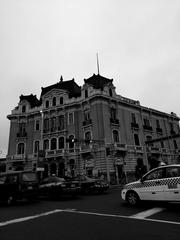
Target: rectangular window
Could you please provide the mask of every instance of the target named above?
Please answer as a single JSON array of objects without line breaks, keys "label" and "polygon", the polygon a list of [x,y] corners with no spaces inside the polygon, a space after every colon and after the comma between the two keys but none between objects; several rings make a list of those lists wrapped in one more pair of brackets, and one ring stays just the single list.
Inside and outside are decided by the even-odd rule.
[{"label": "rectangular window", "polygon": [[58,118],[58,130],[61,130],[59,131],[64,130],[65,126],[64,125],[64,115],[60,115]]},{"label": "rectangular window", "polygon": [[49,130],[49,119],[44,119],[44,132],[48,132]]},{"label": "rectangular window", "polygon": [[177,149],[178,149],[177,143],[176,140],[173,140],[174,148]]},{"label": "rectangular window", "polygon": [[136,123],[136,117],[135,113],[131,113],[132,123]]},{"label": "rectangular window", "polygon": [[69,125],[74,124],[74,114],[73,113],[69,113],[68,116],[68,123]]},{"label": "rectangular window", "polygon": [[144,125],[149,127],[150,126],[150,122],[148,118],[144,118]]},{"label": "rectangular window", "polygon": [[55,131],[56,129],[56,117],[53,117],[51,120],[51,131]]},{"label": "rectangular window", "polygon": [[159,128],[160,128],[160,122],[158,118],[156,121],[156,127]]},{"label": "rectangular window", "polygon": [[162,141],[159,143],[161,144],[161,148],[162,148],[166,147],[164,146],[164,142]]},{"label": "rectangular window", "polygon": [[90,111],[89,110],[85,110],[84,113],[84,121],[88,121],[90,118]]},{"label": "rectangular window", "polygon": [[111,118],[112,120],[116,120],[116,109],[115,108],[111,108]]},{"label": "rectangular window", "polygon": [[34,146],[34,153],[38,153],[39,149],[39,141],[35,141]]},{"label": "rectangular window", "polygon": [[25,132],[25,123],[20,123],[19,128],[19,132],[22,136]]},{"label": "rectangular window", "polygon": [[40,122],[41,121],[37,120],[35,122],[35,131],[39,131],[40,129]]},{"label": "rectangular window", "polygon": [[136,146],[140,146],[139,138],[138,134],[134,134],[134,141]]}]

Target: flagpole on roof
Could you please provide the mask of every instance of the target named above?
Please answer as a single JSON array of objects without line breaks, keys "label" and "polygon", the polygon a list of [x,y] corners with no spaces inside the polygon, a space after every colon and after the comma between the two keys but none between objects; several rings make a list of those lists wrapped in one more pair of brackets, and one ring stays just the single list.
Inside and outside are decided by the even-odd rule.
[{"label": "flagpole on roof", "polygon": [[99,65],[98,52],[97,55],[97,64],[98,76],[100,74],[99,69]]}]

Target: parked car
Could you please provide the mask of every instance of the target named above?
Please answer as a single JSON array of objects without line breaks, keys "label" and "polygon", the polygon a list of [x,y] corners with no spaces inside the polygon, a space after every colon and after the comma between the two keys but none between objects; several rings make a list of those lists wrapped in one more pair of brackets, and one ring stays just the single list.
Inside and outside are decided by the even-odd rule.
[{"label": "parked car", "polygon": [[180,164],[176,164],[172,165],[166,165],[153,169],[147,173],[140,179],[138,181],[129,183],[125,185],[124,186],[121,192],[121,196],[123,200],[125,200],[131,205],[135,205],[141,200],[163,201],[176,201],[180,202]]},{"label": "parked car", "polygon": [[36,199],[38,194],[38,178],[36,172],[28,171],[13,171],[15,172],[1,173],[0,176],[0,201],[6,202],[9,205],[17,200],[27,199],[30,200]]},{"label": "parked car", "polygon": [[80,191],[79,181],[72,181],[63,179],[65,178],[60,178],[55,176],[51,176],[49,177],[44,179],[40,182],[39,187],[39,195],[42,196],[53,198],[57,198],[63,195],[69,195],[73,196],[77,195]]},{"label": "parked car", "polygon": [[93,178],[91,178],[85,175],[81,175],[77,177],[76,176],[76,180],[78,180],[80,184],[81,188],[81,192],[86,194],[91,193],[102,193],[107,190],[108,190],[109,186],[109,184],[104,180],[97,178],[99,179]]}]

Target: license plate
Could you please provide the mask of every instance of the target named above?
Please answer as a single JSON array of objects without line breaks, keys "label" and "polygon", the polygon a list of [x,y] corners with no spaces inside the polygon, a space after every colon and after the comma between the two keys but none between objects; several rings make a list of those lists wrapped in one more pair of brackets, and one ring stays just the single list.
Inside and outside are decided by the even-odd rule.
[{"label": "license plate", "polygon": [[29,190],[33,189],[33,187],[31,186],[29,186],[28,189]]},{"label": "license plate", "polygon": [[75,184],[72,184],[71,187],[75,187]]}]

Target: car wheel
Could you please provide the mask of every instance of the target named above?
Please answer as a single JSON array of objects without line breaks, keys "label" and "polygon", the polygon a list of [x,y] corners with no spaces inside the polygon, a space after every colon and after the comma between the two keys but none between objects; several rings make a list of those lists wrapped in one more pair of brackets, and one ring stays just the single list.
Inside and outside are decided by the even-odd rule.
[{"label": "car wheel", "polygon": [[126,199],[128,203],[132,206],[138,205],[137,204],[139,201],[139,197],[137,193],[133,191],[131,191],[127,193]]}]

